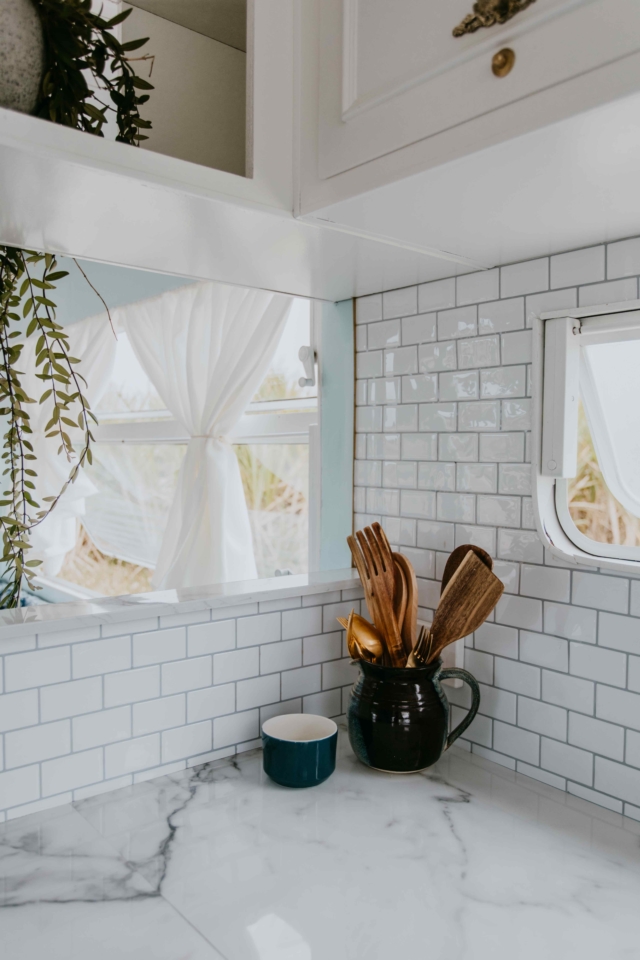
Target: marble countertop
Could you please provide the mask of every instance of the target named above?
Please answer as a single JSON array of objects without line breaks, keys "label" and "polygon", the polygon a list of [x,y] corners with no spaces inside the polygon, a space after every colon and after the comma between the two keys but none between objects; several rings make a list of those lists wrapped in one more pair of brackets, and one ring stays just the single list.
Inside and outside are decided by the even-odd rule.
[{"label": "marble countertop", "polygon": [[356,762],[342,732],[337,773],[317,789],[295,791],[276,786],[264,776],[258,751],[6,823],[0,827],[0,939],[3,960],[347,960],[628,960],[639,955],[637,918],[640,899],[640,825],[454,748],[437,765],[424,773],[404,777],[375,773]]}]

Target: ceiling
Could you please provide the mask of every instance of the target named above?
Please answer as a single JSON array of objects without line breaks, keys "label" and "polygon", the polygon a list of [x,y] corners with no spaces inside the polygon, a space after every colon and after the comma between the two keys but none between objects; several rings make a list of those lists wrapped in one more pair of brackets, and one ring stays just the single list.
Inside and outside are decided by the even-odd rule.
[{"label": "ceiling", "polygon": [[246,51],[247,19],[247,0],[131,0],[133,5],[148,12],[240,50]]}]

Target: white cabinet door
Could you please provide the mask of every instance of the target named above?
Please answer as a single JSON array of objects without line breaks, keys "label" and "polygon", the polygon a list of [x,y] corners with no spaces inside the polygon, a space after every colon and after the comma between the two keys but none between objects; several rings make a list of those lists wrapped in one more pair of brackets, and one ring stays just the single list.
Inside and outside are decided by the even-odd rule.
[{"label": "white cabinet door", "polygon": [[[322,0],[320,6],[318,172],[322,180],[481,116],[640,50],[640,0],[536,0],[507,22],[454,38],[452,30],[472,10],[473,0]],[[517,58],[509,75],[496,78],[491,68],[493,55],[508,46]]]}]

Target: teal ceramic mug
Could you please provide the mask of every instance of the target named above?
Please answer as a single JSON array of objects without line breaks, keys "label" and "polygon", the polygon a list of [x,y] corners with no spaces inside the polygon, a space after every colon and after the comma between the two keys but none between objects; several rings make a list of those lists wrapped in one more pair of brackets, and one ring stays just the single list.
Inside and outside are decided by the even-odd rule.
[{"label": "teal ceramic mug", "polygon": [[273,717],[262,724],[263,758],[263,767],[268,776],[276,782],[284,786],[296,788],[315,786],[327,779],[335,770],[338,728],[334,721],[324,717],[308,714],[291,714]]}]

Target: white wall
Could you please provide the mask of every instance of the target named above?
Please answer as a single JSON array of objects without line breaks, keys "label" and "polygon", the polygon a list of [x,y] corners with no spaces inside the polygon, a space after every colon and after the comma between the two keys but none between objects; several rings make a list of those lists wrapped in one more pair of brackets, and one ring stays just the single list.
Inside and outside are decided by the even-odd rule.
[{"label": "white wall", "polygon": [[[490,621],[466,641],[465,665],[481,683],[482,698],[479,715],[464,736],[471,751],[589,800],[640,819],[640,580],[605,572],[569,569],[546,553],[534,527],[531,494],[530,440],[531,414],[530,375],[532,318],[544,311],[637,299],[640,268],[640,239],[631,239],[361,298],[356,309],[357,385],[355,491],[356,527],[381,519],[391,541],[411,558],[419,574],[421,615],[431,621],[446,556],[456,544],[476,542],[496,557],[495,571],[505,583],[505,593]],[[446,691],[455,704],[467,706],[467,689]]]},{"label": "white wall", "polygon": [[[156,87],[150,94],[150,100],[140,111],[143,117],[152,121],[152,131],[144,131],[150,138],[141,144],[143,148],[243,176],[245,172],[246,72],[246,53],[147,12],[135,8],[122,27],[123,41],[149,37],[148,43],[133,55],[154,54],[155,58],[150,82]],[[148,63],[138,63],[135,68],[141,77],[148,78]]]}]

